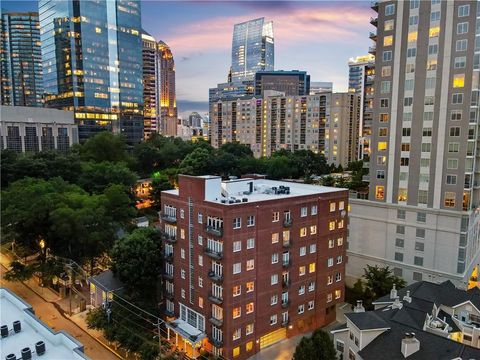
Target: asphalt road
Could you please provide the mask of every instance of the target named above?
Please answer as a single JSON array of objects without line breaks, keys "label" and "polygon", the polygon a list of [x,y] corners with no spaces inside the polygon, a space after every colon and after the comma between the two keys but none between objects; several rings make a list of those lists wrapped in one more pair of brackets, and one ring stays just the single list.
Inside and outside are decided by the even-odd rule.
[{"label": "asphalt road", "polygon": [[119,358],[107,349],[86,332],[61,314],[53,304],[45,301],[21,282],[8,282],[3,279],[3,275],[7,269],[1,264],[1,271],[0,286],[9,289],[19,296],[32,306],[37,316],[50,327],[56,331],[64,330],[75,338],[84,345],[84,351],[87,356],[94,360],[118,360]]}]

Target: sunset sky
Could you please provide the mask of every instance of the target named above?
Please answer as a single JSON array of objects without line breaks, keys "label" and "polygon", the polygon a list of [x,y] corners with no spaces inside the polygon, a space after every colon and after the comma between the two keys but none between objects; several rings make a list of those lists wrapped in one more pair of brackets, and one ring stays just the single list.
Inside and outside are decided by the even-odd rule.
[{"label": "sunset sky", "polygon": [[[347,89],[348,81],[348,58],[366,54],[371,42],[368,37],[369,31],[374,31],[374,27],[369,24],[370,17],[376,15],[369,7],[369,1],[229,1],[153,1],[142,1],[142,20],[144,29],[158,40],[163,40],[171,47],[176,63],[177,102],[180,114],[194,110],[207,112],[208,88],[226,80],[231,58],[231,39],[234,24],[258,17],[263,17],[274,22],[275,49],[275,70],[306,70],[311,76],[311,81],[333,81],[335,91],[343,91]],[[2,1],[3,10],[28,11],[37,11],[37,1]]]}]

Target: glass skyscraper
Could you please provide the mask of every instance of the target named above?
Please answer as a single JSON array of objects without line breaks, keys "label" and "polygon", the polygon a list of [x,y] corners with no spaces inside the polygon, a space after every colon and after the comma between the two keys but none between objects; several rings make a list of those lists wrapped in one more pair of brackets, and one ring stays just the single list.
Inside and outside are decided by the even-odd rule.
[{"label": "glass skyscraper", "polygon": [[273,22],[265,22],[265,18],[259,18],[234,25],[232,48],[231,81],[235,82],[248,81],[253,81],[256,72],[261,70],[274,71],[274,45]]},{"label": "glass skyscraper", "polygon": [[38,13],[32,12],[25,13],[2,13],[0,21],[1,35],[0,57],[1,71],[1,105],[37,107],[42,107],[42,96],[43,90],[41,60],[40,35]]},{"label": "glass skyscraper", "polygon": [[39,0],[39,7],[41,32],[45,96],[45,106],[75,111],[75,119],[79,126],[79,138],[81,143],[99,131],[110,131],[124,135],[128,143],[138,143],[143,137],[143,99],[142,66],[141,21],[140,2],[125,0]]}]

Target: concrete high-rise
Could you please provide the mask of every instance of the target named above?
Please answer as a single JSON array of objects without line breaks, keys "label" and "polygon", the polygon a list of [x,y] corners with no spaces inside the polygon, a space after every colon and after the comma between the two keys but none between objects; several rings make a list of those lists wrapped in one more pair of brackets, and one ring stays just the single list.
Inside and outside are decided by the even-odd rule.
[{"label": "concrete high-rise", "polygon": [[42,96],[43,94],[42,71],[42,64],[40,42],[40,31],[39,26],[38,13],[34,12],[28,12],[24,13],[1,13],[0,23],[1,39],[0,53],[1,57],[0,61],[1,69],[0,73],[1,79],[1,104],[6,105],[36,107],[43,106]]},{"label": "concrete high-rise", "polygon": [[369,201],[352,200],[349,252],[349,274],[360,277],[365,263],[387,265],[408,281],[449,279],[460,284],[467,281],[474,265],[479,262],[479,228],[480,178],[478,171],[479,154],[478,149],[480,48],[477,44],[480,37],[480,10],[478,1],[426,1],[413,0],[409,1],[382,1],[372,6],[378,13],[378,18],[372,18],[371,23],[377,27],[373,115]]},{"label": "concrete high-rise", "polygon": [[46,107],[73,110],[79,127],[79,138],[81,143],[100,131],[109,131],[124,135],[129,144],[138,143],[143,137],[143,94],[142,71],[141,15],[140,2],[121,0],[78,1],[74,0],[39,0],[44,88],[46,93],[45,102]]},{"label": "concrete high-rise", "polygon": [[291,70],[293,71],[276,70],[278,71],[257,71],[254,78],[255,96],[263,96],[265,91],[271,90],[283,92],[286,96],[303,95],[308,95],[310,91],[310,75],[308,75],[306,71]]},{"label": "concrete high-rise", "polygon": [[234,25],[232,45],[231,82],[253,81],[256,72],[263,70],[270,71],[274,70],[274,46],[273,21],[265,22],[265,18],[259,18]]},{"label": "concrete high-rise", "polygon": [[[373,115],[373,106],[374,88],[373,84],[375,75],[375,56],[371,54],[363,56],[360,56],[349,60],[349,91],[353,91],[360,96],[360,107],[359,134],[359,146],[358,159],[363,159],[367,160],[369,158],[371,149],[370,148],[372,127]],[[375,40],[376,34],[371,32],[371,38]],[[373,51],[373,46],[370,51]]]},{"label": "concrete high-rise", "polygon": [[225,359],[247,359],[264,348],[284,339],[314,330],[335,320],[336,305],[344,300],[344,283],[345,255],[348,215],[348,195],[347,190],[280,181],[272,181],[257,177],[224,181],[218,176],[194,176],[179,175],[178,189],[162,192],[161,226],[164,233],[164,282],[167,337],[175,347],[193,359],[200,358],[201,348]]}]

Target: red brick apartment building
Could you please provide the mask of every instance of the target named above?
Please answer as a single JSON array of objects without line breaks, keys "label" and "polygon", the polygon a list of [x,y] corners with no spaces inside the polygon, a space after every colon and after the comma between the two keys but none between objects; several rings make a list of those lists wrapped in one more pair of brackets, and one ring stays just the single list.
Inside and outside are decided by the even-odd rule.
[{"label": "red brick apartment building", "polygon": [[224,181],[218,176],[187,176],[179,175],[179,189],[162,192],[161,224],[164,231],[164,258],[165,310],[167,317],[167,328],[169,339],[192,358],[196,358],[202,349],[226,359],[246,359],[269,345],[286,338],[307,332],[332,322],[335,318],[335,304],[344,300],[344,281],[346,254],[348,194],[347,190],[256,178],[246,178]]}]

